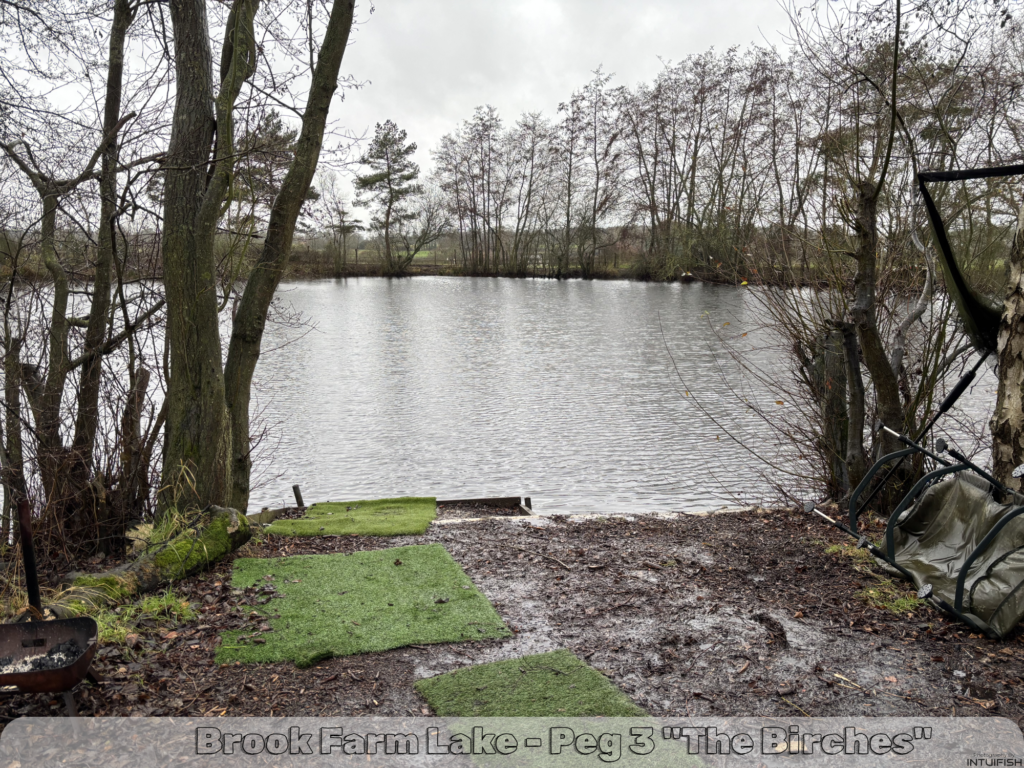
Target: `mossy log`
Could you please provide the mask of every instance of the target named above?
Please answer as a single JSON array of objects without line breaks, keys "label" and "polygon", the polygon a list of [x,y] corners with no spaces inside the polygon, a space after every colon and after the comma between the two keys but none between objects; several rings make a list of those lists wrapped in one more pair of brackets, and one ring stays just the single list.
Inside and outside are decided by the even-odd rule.
[{"label": "mossy log", "polygon": [[93,607],[115,604],[199,572],[244,545],[251,537],[252,531],[246,516],[233,509],[212,506],[210,510],[210,519],[204,526],[189,530],[131,563],[97,574],[70,573],[65,581],[64,589],[57,600],[45,606],[58,616],[80,615]]}]

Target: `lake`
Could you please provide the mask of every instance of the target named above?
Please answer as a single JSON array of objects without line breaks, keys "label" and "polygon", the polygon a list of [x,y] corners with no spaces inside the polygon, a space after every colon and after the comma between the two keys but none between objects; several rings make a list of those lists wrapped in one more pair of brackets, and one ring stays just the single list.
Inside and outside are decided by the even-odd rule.
[{"label": "lake", "polygon": [[[421,277],[410,279],[356,278],[283,284],[276,314],[292,321],[269,324],[254,387],[254,428],[266,431],[254,454],[254,487],[249,510],[292,503],[291,484],[300,484],[306,502],[411,495],[456,498],[528,494],[538,512],[622,512],[695,510],[756,501],[770,494],[763,465],[743,445],[776,462],[792,461],[793,449],[779,442],[743,398],[782,418],[785,414],[786,350],[774,347],[759,326],[757,305],[747,287],[602,281]],[[764,370],[777,369],[778,391],[748,381],[730,347]],[[971,394],[983,412],[994,384],[990,376]]]}]

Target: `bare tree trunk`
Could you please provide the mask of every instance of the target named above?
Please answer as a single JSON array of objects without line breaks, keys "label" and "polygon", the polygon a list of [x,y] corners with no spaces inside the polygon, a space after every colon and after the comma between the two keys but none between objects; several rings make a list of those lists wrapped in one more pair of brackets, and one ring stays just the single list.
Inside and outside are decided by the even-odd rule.
[{"label": "bare tree trunk", "polygon": [[839,328],[831,328],[822,335],[814,358],[811,362],[812,381],[819,406],[822,430],[818,452],[826,459],[827,469],[826,487],[831,499],[842,499],[849,491],[849,478],[846,459],[849,441],[849,426],[850,420],[847,401],[847,356],[843,341],[843,331]]},{"label": "bare tree trunk", "polygon": [[103,150],[100,181],[101,209],[97,248],[97,258],[93,274],[92,298],[85,336],[84,350],[87,356],[80,372],[78,409],[72,451],[75,464],[72,470],[78,485],[87,483],[93,464],[93,453],[99,417],[99,392],[103,356],[95,353],[105,344],[108,328],[107,323],[110,306],[111,274],[114,260],[117,189],[118,144],[116,134],[121,108],[125,40],[135,12],[130,0],[117,0],[114,6],[114,15],[109,46],[109,62],[104,109],[103,135],[113,137]]},{"label": "bare tree trunk", "polygon": [[5,504],[13,508],[18,500],[28,498],[25,478],[22,440],[21,371],[20,359],[22,340],[12,338],[8,321],[5,331],[5,343],[6,353],[3,360],[5,405],[6,459],[4,467],[3,483],[5,494]]},{"label": "bare tree trunk", "polygon": [[998,386],[995,410],[990,422],[990,429],[993,437],[992,456],[993,476],[1011,489],[1022,490],[1022,479],[1012,477],[1013,470],[1024,462],[1024,208],[1022,208],[1010,254],[1010,278],[998,338]]},{"label": "bare tree trunk", "polygon": [[256,56],[253,21],[259,0],[235,0],[229,14],[220,68],[221,86],[214,99],[209,31],[203,0],[171,0],[170,9],[175,44],[176,100],[167,163],[164,218],[163,251],[171,375],[167,394],[168,408],[163,476],[165,490],[161,506],[175,503],[201,505],[225,502],[231,483],[231,427],[226,400],[219,328],[215,262],[213,248],[217,217],[233,173],[233,109],[243,84],[253,71]]},{"label": "bare tree trunk", "polygon": [[[56,218],[58,194],[51,184],[43,195],[43,211],[41,245],[43,261],[53,281],[53,295],[49,334],[48,362],[45,380],[38,371],[33,370],[29,378],[34,379],[26,390],[33,413],[39,442],[38,451],[39,466],[47,501],[51,504],[65,502],[67,497],[67,452],[60,436],[60,406],[69,370],[67,309],[69,297],[69,286],[66,272],[57,257],[55,245]],[[23,365],[23,374],[28,373]]]},{"label": "bare tree trunk", "polygon": [[[251,461],[249,410],[252,378],[258,359],[268,310],[289,257],[295,225],[318,162],[331,100],[336,90],[338,74],[352,25],[354,3],[350,0],[335,0],[318,59],[294,157],[272,209],[264,246],[246,286],[233,324],[225,372],[227,401],[231,422],[231,483],[228,505],[244,511],[248,505]],[[390,254],[390,239],[385,244],[386,254]]]},{"label": "bare tree trunk", "polygon": [[139,513],[145,503],[149,488],[146,475],[148,468],[148,461],[144,461],[146,454],[141,428],[141,420],[144,401],[151,375],[148,369],[138,368],[133,377],[134,383],[128,394],[128,399],[122,419],[120,441],[120,477],[119,488],[121,517],[126,520]]},{"label": "bare tree trunk", "polygon": [[[855,326],[863,357],[874,387],[879,414],[885,425],[894,430],[901,431],[903,426],[903,412],[900,401],[898,383],[877,328],[875,288],[876,280],[876,256],[878,244],[877,221],[877,188],[872,182],[862,181],[857,186],[855,229],[857,243],[854,255],[857,265],[854,302],[850,309],[850,315]],[[897,449],[892,439],[884,434],[880,442],[880,453],[887,453]]]},{"label": "bare tree trunk", "polygon": [[843,335],[843,345],[846,361],[846,375],[849,392],[848,423],[846,454],[846,462],[849,485],[852,489],[860,483],[867,471],[867,462],[863,439],[865,415],[865,393],[861,369],[861,357],[854,325],[842,322],[839,326]]}]

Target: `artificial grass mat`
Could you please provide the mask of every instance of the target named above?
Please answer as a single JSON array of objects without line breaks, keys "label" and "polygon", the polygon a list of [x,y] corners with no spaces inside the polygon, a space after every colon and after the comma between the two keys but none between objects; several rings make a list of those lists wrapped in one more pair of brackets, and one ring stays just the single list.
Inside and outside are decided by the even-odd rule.
[{"label": "artificial grass mat", "polygon": [[307,508],[305,517],[291,520],[276,520],[265,530],[269,533],[294,536],[343,535],[393,536],[424,533],[436,516],[436,499],[432,497],[403,497],[386,499],[319,503]]},{"label": "artificial grass mat", "polygon": [[590,667],[568,650],[559,650],[516,659],[468,667],[449,673],[417,681],[414,687],[428,702],[438,716],[473,717],[525,717],[642,716],[647,713],[596,670]]},{"label": "artificial grass mat", "polygon": [[216,657],[217,663],[293,661],[302,668],[328,657],[387,650],[407,645],[506,637],[512,635],[486,599],[440,543],[358,552],[347,555],[313,555],[266,559],[236,558],[231,585],[240,589],[262,584],[265,591],[277,596],[257,608],[272,630],[252,639],[249,631],[224,632]]}]

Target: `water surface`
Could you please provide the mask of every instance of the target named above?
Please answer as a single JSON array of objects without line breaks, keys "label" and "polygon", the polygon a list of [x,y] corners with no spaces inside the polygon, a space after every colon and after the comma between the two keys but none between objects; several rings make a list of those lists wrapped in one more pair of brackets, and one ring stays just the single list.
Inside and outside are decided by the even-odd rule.
[{"label": "water surface", "polygon": [[[291,503],[291,484],[300,483],[306,502],[405,495],[450,498],[529,494],[537,511],[665,511],[702,509],[759,499],[769,493],[763,477],[765,467],[729,438],[730,434],[768,458],[785,460],[787,450],[744,403],[746,397],[773,414],[785,381],[785,350],[774,348],[758,329],[758,308],[747,289],[726,286],[473,278],[421,277],[411,279],[362,278],[285,284],[278,295],[283,309],[300,312],[315,328],[269,325],[256,375],[254,408],[268,435],[254,453],[254,489],[250,509]],[[778,370],[779,387],[747,385],[727,345],[740,350],[765,371]],[[693,394],[711,415],[700,412]]]}]

